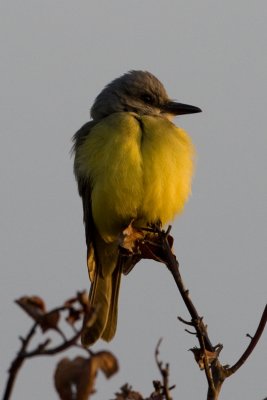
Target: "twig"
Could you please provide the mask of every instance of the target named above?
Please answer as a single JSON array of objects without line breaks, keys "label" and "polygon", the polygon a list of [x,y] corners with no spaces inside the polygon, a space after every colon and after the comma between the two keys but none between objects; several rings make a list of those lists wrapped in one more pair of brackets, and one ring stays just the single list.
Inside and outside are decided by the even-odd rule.
[{"label": "twig", "polygon": [[34,323],[32,327],[29,332],[25,338],[21,338],[22,345],[20,350],[17,355],[17,356],[13,361],[10,368],[9,369],[9,377],[4,394],[3,400],[7,400],[10,398],[18,372],[22,365],[25,360],[25,359],[22,355],[26,350],[29,343],[31,339],[35,333],[38,323]]},{"label": "twig", "polygon": [[255,334],[252,338],[251,336],[251,341],[247,348],[240,358],[239,359],[232,367],[228,368],[228,376],[230,376],[238,370],[245,362],[254,349],[258,342],[264,330],[265,326],[267,322],[267,305],[266,305],[264,310],[262,316]]},{"label": "twig", "polygon": [[[30,358],[37,356],[45,356],[54,355],[66,350],[75,344],[79,338],[81,334],[82,328],[70,339],[65,341],[61,344],[53,348],[47,349],[46,348],[46,342],[44,342],[44,345],[38,345],[36,349],[22,355],[25,359]],[[49,342],[50,344],[50,339]]]},{"label": "twig", "polygon": [[187,325],[194,326],[194,325],[191,321],[187,321],[183,319],[184,318],[177,316],[179,317],[177,317],[179,321]]},{"label": "twig", "polygon": [[[43,311],[38,313],[38,304],[30,304],[31,298],[24,297],[23,308],[35,321],[29,332],[24,339],[20,337],[21,343],[21,347],[14,360],[13,360],[9,369],[9,375],[4,394],[3,400],[9,400],[19,371],[26,359],[38,356],[45,356],[54,355],[66,350],[72,346],[77,345],[77,341],[81,334],[82,328],[74,330],[74,334],[69,340],[57,325],[58,320],[50,326],[48,322],[45,326],[44,321],[50,321],[49,320],[50,315],[55,315],[61,312],[73,310],[73,302],[79,302],[80,307],[76,312],[83,314],[86,310],[86,306],[79,301],[79,292],[75,300],[74,298],[68,303],[62,306],[55,308],[48,312]],[[47,348],[51,341],[51,339],[47,338],[43,342],[38,344],[35,350],[27,351],[30,342],[36,332],[37,327],[40,327],[43,333],[48,329],[53,329],[60,334],[63,341],[61,344],[51,348]],[[21,302],[17,301],[20,306]],[[27,299],[29,299],[29,303],[27,303]],[[75,325],[69,324],[73,327]],[[32,308],[36,307],[36,309]]]},{"label": "twig", "polygon": [[161,374],[162,378],[163,385],[161,387],[162,390],[166,400],[172,400],[172,398],[170,395],[170,390],[174,388],[176,386],[175,385],[170,388],[169,385],[169,366],[168,362],[163,368],[163,364],[159,359],[159,348],[162,341],[162,337],[158,342],[155,351],[155,357],[156,363]]}]

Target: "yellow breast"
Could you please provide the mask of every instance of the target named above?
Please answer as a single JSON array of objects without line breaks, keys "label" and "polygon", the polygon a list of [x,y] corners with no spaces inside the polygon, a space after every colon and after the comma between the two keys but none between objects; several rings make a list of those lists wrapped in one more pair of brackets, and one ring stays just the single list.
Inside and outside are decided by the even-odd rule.
[{"label": "yellow breast", "polygon": [[194,149],[191,141],[186,132],[163,117],[157,116],[138,116],[133,113],[113,113],[94,126],[83,144],[77,149],[75,162],[77,174],[90,181],[92,189],[92,212],[95,223],[100,233],[106,241],[112,241],[133,218],[141,224],[161,220],[163,224],[173,219],[175,215],[181,212],[191,191],[191,183],[193,172]]}]

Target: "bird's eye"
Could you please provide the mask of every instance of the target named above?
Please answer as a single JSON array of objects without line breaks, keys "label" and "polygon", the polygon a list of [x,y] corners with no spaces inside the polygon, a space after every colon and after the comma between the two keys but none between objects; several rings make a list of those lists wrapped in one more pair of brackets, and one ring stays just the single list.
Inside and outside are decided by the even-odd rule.
[{"label": "bird's eye", "polygon": [[141,97],[144,102],[150,104],[154,101],[153,100],[152,96],[151,96],[148,94],[143,94]]}]

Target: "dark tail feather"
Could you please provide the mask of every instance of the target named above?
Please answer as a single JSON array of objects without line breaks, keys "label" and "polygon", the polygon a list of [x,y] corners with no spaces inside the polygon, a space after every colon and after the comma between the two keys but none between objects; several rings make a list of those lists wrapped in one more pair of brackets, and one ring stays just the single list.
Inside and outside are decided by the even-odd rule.
[{"label": "dark tail feather", "polygon": [[116,330],[117,325],[118,309],[118,302],[120,285],[122,272],[122,261],[119,256],[118,263],[112,275],[111,288],[111,292],[110,303],[108,313],[108,317],[107,319],[105,328],[101,336],[105,341],[110,341],[114,337]]},{"label": "dark tail feather", "polygon": [[90,323],[90,320],[84,325],[83,330],[81,337],[82,345],[89,346],[96,342],[102,335],[105,329],[109,314],[109,310],[111,301],[112,289],[112,275],[102,277],[99,272],[96,272],[94,279],[92,283],[90,292],[89,297],[90,304],[95,308],[96,316],[96,320],[92,323]]}]

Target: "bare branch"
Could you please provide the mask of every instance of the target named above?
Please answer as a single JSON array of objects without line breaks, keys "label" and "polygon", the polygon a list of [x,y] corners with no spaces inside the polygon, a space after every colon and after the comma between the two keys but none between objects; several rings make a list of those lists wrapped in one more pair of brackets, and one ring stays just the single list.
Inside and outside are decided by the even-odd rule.
[{"label": "bare branch", "polygon": [[264,330],[267,320],[267,305],[266,305],[264,310],[262,316],[255,334],[253,337],[249,336],[251,337],[251,341],[249,345],[238,361],[231,367],[228,370],[228,376],[230,376],[238,370],[245,362],[254,349],[258,342]]},{"label": "bare branch", "polygon": [[34,323],[28,334],[27,334],[25,338],[20,338],[22,345],[20,351],[19,351],[17,356],[12,362],[8,372],[9,372],[9,378],[7,382],[6,387],[4,394],[3,400],[7,400],[10,398],[18,372],[22,365],[25,360],[25,358],[20,356],[25,352],[28,345],[35,333],[38,325],[38,323]]},{"label": "bare branch", "polygon": [[[73,303],[77,303],[79,307],[75,309],[77,314],[76,318],[72,322],[67,321],[72,327],[76,321],[80,320],[84,313],[88,311],[86,305],[82,303],[82,293],[78,293],[75,299],[71,299],[71,301],[66,302],[63,306],[57,307],[48,312],[46,312],[44,300],[36,296],[29,297],[25,296],[15,302],[34,320],[34,324],[25,338],[20,337],[21,347],[11,365],[9,369],[9,375],[4,394],[3,400],[9,400],[19,371],[26,359],[38,356],[49,355],[54,355],[66,350],[72,346],[77,345],[77,341],[81,335],[82,327],[79,330],[75,329],[74,335],[68,339],[59,327],[58,323],[60,319],[60,313],[73,310]],[[62,343],[52,348],[48,348],[51,342],[49,338],[38,344],[35,349],[28,351],[28,347],[38,328],[39,327],[43,333],[50,329],[58,332],[62,340]]]},{"label": "bare branch", "polygon": [[[208,384],[208,389],[207,400],[217,400],[223,383],[226,378],[236,372],[247,359],[255,347],[264,329],[267,318],[267,306],[265,309],[258,328],[248,347],[244,353],[234,366],[230,368],[227,366],[222,366],[218,358],[223,345],[213,346],[208,334],[207,327],[200,316],[189,295],[189,291],[185,287],[179,269],[179,264],[171,248],[173,240],[169,234],[171,227],[169,226],[166,232],[162,230],[160,226],[153,226],[149,229],[144,230],[149,232],[141,242],[137,244],[137,248],[144,258],[151,258],[157,261],[163,262],[167,267],[171,273],[182,298],[191,317],[191,321],[187,321],[180,317],[177,318],[184,324],[195,327],[196,333],[186,330],[187,332],[197,336],[199,342],[200,348],[191,349],[201,369],[204,368]],[[163,376],[161,364],[157,362],[159,368]],[[156,356],[158,355],[158,349],[159,343],[157,347]]]},{"label": "bare branch", "polygon": [[192,322],[191,321],[187,321],[182,318],[182,317],[179,316],[177,317],[179,321],[187,325],[194,326]]},{"label": "bare branch", "polygon": [[[160,372],[162,377],[162,381],[163,385],[159,385],[161,386],[158,388],[162,390],[162,394],[164,395],[166,400],[172,400],[172,398],[170,394],[169,379],[169,365],[167,362],[164,367],[162,361],[159,360],[159,348],[161,344],[163,338],[159,339],[159,340],[155,350],[155,357],[156,363]],[[173,389],[176,386],[172,386]],[[155,382],[154,385],[155,387]]]}]

